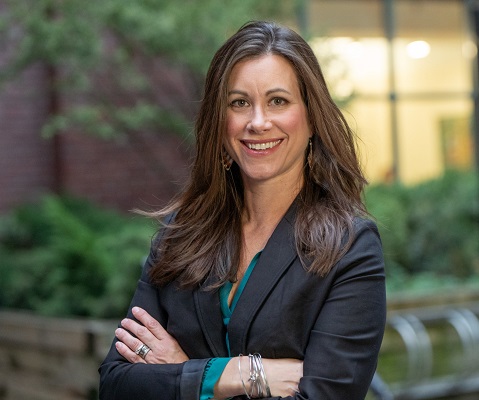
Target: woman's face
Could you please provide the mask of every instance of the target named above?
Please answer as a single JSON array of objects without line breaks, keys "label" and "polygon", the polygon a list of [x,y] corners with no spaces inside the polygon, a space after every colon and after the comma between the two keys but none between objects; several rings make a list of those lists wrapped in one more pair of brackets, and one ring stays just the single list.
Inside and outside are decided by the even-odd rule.
[{"label": "woman's face", "polygon": [[295,71],[286,59],[277,55],[266,55],[261,57],[242,61],[234,66],[228,84],[228,103],[226,132],[224,138],[224,144],[227,151],[239,166],[245,184],[268,181],[283,184],[295,184],[302,182],[305,153],[311,134],[307,116],[307,109],[302,99]]}]

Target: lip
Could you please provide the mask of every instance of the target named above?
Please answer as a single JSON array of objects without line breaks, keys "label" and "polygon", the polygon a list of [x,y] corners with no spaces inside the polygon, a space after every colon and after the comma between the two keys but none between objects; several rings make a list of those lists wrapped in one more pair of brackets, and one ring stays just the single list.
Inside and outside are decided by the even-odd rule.
[{"label": "lip", "polygon": [[271,139],[267,140],[241,140],[241,142],[247,151],[256,154],[268,154],[276,150],[279,146],[282,143],[283,139]]}]

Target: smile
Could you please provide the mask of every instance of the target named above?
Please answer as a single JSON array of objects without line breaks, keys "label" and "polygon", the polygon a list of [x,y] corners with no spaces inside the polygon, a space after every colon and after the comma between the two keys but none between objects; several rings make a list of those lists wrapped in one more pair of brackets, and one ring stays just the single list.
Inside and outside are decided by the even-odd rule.
[{"label": "smile", "polygon": [[281,141],[282,140],[276,140],[276,141],[261,143],[245,143],[248,148],[254,150],[263,150],[270,149],[278,145]]}]

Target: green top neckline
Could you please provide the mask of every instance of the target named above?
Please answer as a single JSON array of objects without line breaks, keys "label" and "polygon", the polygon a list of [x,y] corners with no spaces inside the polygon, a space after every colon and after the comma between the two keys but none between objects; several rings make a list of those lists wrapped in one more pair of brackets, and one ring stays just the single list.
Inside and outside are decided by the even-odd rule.
[{"label": "green top neckline", "polygon": [[221,309],[224,318],[227,317],[229,318],[234,310],[239,299],[253,270],[262,251],[260,251],[254,256],[249,265],[239,285],[231,303],[231,306],[228,305],[228,298],[232,288],[233,284],[232,282],[228,281],[220,288],[220,297]]},{"label": "green top neckline", "polygon": [[[228,281],[220,288],[219,292],[220,302],[220,306],[223,318],[223,323],[226,328],[228,327],[232,314],[251,274],[262,252],[261,250],[254,256],[249,265],[244,275],[232,300],[231,306],[228,305],[228,298],[232,288],[233,284],[232,282]],[[229,355],[231,356],[229,340],[228,331],[226,334],[226,343]]]},{"label": "green top neckline", "polygon": [[[228,298],[233,285],[232,282],[227,282],[219,289],[220,305],[222,313],[224,326],[227,328],[232,314],[241,295],[262,251],[260,251],[253,257],[240,283],[232,301],[231,306],[228,305]],[[219,358],[213,358],[209,360],[204,371],[202,384],[200,394],[200,400],[209,400],[214,398],[214,387],[230,359],[229,357],[221,357]],[[229,344],[228,331],[225,338],[228,354],[231,357],[230,345]]]}]

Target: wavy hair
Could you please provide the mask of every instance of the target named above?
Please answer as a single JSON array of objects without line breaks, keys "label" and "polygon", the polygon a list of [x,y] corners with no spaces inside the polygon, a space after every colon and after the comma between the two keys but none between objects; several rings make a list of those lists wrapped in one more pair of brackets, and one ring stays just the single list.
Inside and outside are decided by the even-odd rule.
[{"label": "wavy hair", "polygon": [[367,214],[361,199],[361,193],[366,182],[358,161],[353,134],[341,112],[331,98],[319,64],[311,48],[303,38],[291,29],[270,22],[255,21],[246,24],[220,47],[212,59],[206,78],[203,97],[195,125],[196,151],[189,181],[185,188],[167,207],[150,215],[161,219],[171,213],[175,214],[174,222],[169,223],[157,249],[159,255],[151,272],[152,280],[160,286],[176,279],[181,287],[192,287],[200,285],[210,288],[219,287],[227,280],[235,280],[241,252],[241,217],[244,207],[242,182],[239,169],[235,163],[228,172],[222,166],[222,150],[223,136],[226,128],[227,86],[232,69],[238,62],[271,54],[284,57],[294,68],[313,134],[312,143],[313,162],[310,167],[305,154],[304,185],[297,198],[297,215],[294,231],[297,250],[304,267],[313,274],[326,275],[354,240],[352,233],[353,217]]}]

